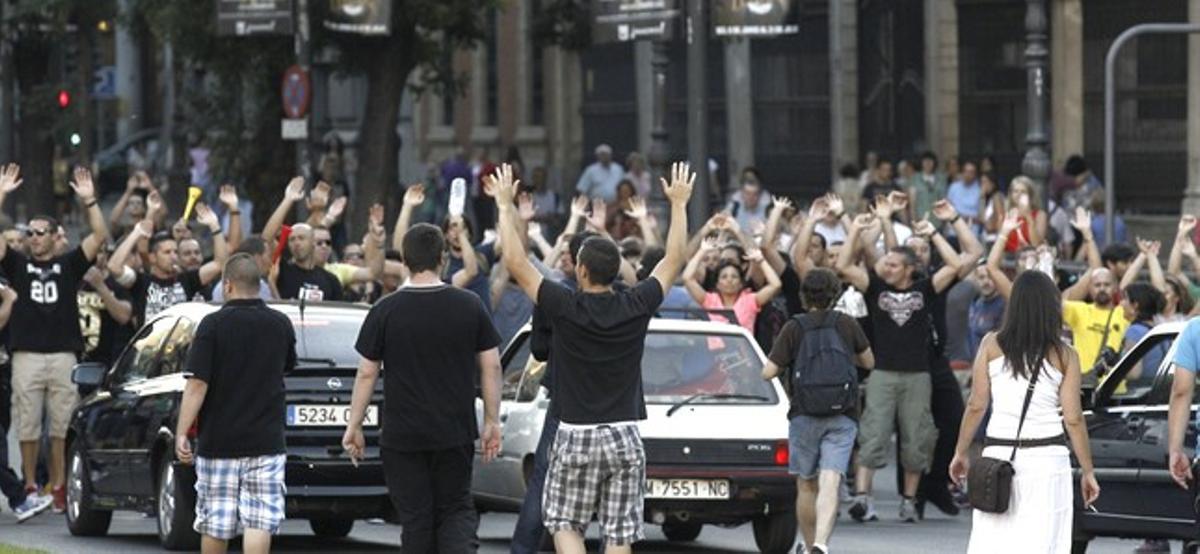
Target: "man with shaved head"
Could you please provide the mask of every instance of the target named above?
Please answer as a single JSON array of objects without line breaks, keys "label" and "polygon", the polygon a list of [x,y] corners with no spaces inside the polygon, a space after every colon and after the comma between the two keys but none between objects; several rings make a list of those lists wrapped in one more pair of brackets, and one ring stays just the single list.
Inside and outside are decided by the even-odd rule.
[{"label": "man with shaved head", "polygon": [[1123,338],[1128,324],[1115,300],[1116,278],[1113,272],[1105,267],[1091,269],[1084,277],[1090,301],[1064,300],[1063,305],[1063,322],[1072,329],[1073,343],[1079,355],[1085,382],[1093,382],[1101,376],[1092,374],[1093,367],[1106,347],[1115,352],[1121,352]]}]

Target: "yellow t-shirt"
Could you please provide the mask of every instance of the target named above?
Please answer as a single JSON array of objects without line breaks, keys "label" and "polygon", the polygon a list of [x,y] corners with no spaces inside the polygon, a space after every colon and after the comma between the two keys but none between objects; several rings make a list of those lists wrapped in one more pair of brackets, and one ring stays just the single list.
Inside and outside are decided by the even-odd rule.
[{"label": "yellow t-shirt", "polygon": [[1105,323],[1109,322],[1110,329],[1106,340],[1107,346],[1117,352],[1121,352],[1124,334],[1128,326],[1120,307],[1102,308],[1090,303],[1075,301],[1063,301],[1063,316],[1065,324],[1072,329],[1074,346],[1080,358],[1080,365],[1083,373],[1091,372],[1101,348],[1101,341],[1104,336]]},{"label": "yellow t-shirt", "polygon": [[336,276],[343,287],[353,284],[353,276],[360,267],[343,263],[329,263],[324,266],[325,270]]}]

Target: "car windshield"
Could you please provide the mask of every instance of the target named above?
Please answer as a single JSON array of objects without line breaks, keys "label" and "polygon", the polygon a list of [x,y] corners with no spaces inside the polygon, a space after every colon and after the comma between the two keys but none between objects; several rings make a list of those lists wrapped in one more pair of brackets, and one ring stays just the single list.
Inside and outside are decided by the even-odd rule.
[{"label": "car windshield", "polygon": [[300,367],[357,367],[360,357],[354,347],[364,317],[366,312],[356,310],[343,312],[308,308],[302,322],[298,313],[286,313],[295,327],[296,339],[296,352]]},{"label": "car windshield", "polygon": [[[647,335],[642,363],[645,402],[653,404],[674,404],[696,395],[738,395],[763,397],[773,404],[779,400],[771,383],[761,379],[762,361],[752,343],[744,336],[733,334],[712,334],[677,332],[652,332]],[[698,398],[691,403],[719,402],[726,403],[765,403],[760,400],[746,399]]]}]

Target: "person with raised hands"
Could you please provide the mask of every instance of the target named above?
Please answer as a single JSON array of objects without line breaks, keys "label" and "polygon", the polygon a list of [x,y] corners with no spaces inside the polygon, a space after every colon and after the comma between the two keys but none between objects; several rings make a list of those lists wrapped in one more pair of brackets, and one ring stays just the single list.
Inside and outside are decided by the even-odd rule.
[{"label": "person with raised hands", "polygon": [[[72,411],[79,397],[70,376],[78,353],[84,350],[76,295],[86,273],[108,237],[106,222],[99,206],[91,173],[83,168],[76,168],[70,186],[85,209],[91,233],[74,249],[58,254],[59,223],[51,216],[37,215],[30,219],[28,227],[28,254],[9,250],[5,241],[0,241],[0,268],[9,279],[17,298],[14,303],[9,330],[12,370],[13,409],[21,452],[26,488],[35,490],[36,467],[44,417],[48,414],[51,451],[48,464],[55,510],[65,510],[66,502],[64,473],[65,439]],[[9,164],[0,173],[0,194],[8,195],[22,184],[19,165]]]},{"label": "person with raised hands", "polygon": [[[649,322],[686,261],[687,203],[691,195],[695,177],[686,163],[675,163],[662,185],[672,208],[665,255],[648,278],[622,291],[612,288],[622,260],[617,245],[605,236],[586,239],[577,251],[575,272],[580,287],[575,291],[542,277],[527,257],[516,223],[516,187],[511,168],[503,165],[492,179],[499,212],[503,263],[522,290],[539,305],[553,326],[549,358],[555,363],[552,393],[561,423],[557,432],[546,482],[544,513],[546,529],[553,534],[557,551],[572,554],[585,552],[583,537],[594,513],[599,513],[607,553],[631,552],[633,543],[644,538],[645,459],[636,422],[646,417],[642,386],[641,358]],[[566,464],[567,459],[588,460],[584,465]]]},{"label": "person with raised hands", "polygon": [[761,250],[753,250],[746,253],[745,260],[759,266],[767,281],[766,285],[756,291],[750,287],[747,276],[739,263],[728,261],[719,262],[716,270],[717,276],[716,290],[710,292],[705,290],[695,276],[703,257],[707,252],[717,249],[718,245],[714,240],[706,239],[697,254],[693,256],[684,272],[684,284],[693,300],[707,310],[731,311],[737,320],[729,322],[723,315],[711,314],[713,320],[734,323],[754,332],[756,318],[761,308],[775,296],[782,288],[782,282],[772,266],[765,260]]}]

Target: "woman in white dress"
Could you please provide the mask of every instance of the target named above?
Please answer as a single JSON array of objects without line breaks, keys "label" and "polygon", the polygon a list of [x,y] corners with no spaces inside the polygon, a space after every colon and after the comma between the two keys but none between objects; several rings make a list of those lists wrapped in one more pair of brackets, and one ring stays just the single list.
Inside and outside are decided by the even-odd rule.
[{"label": "woman in white dress", "polygon": [[1099,496],[1080,400],[1081,375],[1077,353],[1060,339],[1062,317],[1060,293],[1052,280],[1041,272],[1026,271],[1016,279],[1000,331],[985,336],[974,363],[972,392],[964,415],[950,474],[959,486],[965,486],[969,465],[968,449],[990,402],[992,409],[982,456],[1008,460],[1013,452],[1021,410],[1032,377],[1038,372],[1013,465],[1015,472],[1009,506],[1005,513],[974,512],[968,553],[1013,552],[1070,553],[1073,510],[1072,471],[1066,441],[1067,437],[1082,469],[1081,490],[1085,506],[1091,506]]}]

